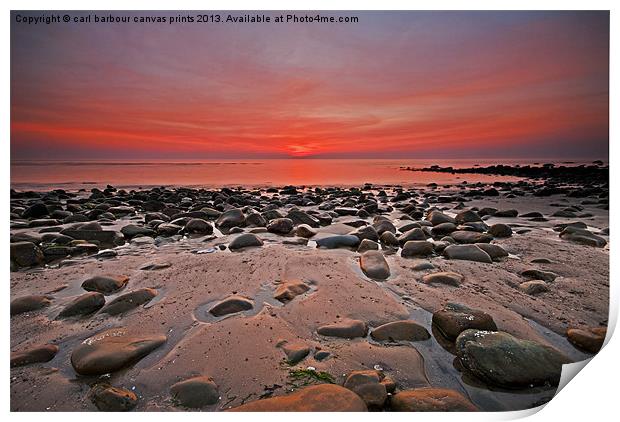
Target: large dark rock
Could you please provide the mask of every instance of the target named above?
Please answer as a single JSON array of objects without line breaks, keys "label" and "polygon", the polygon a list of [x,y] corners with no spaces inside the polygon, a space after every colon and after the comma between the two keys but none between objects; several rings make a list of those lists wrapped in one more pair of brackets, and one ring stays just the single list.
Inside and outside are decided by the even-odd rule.
[{"label": "large dark rock", "polygon": [[518,339],[505,332],[483,331],[471,329],[462,332],[457,338],[455,344],[457,354],[464,368],[480,379],[491,384],[509,388],[523,388],[547,384],[557,386],[561,375],[562,365],[572,361],[552,347],[531,341]]},{"label": "large dark rock", "polygon": [[220,215],[217,219],[215,224],[218,228],[225,229],[229,229],[233,227],[241,227],[245,225],[245,216],[241,210],[236,208],[234,208],[226,211]]},{"label": "large dark rock", "polygon": [[10,243],[10,260],[21,267],[29,267],[43,264],[45,261],[45,257],[43,251],[38,246],[31,242],[25,241]]},{"label": "large dark rock", "polygon": [[49,213],[47,208],[45,204],[41,202],[36,202],[24,210],[22,214],[22,218],[40,218],[45,216]]},{"label": "large dark rock", "polygon": [[213,226],[205,220],[200,218],[191,218],[184,227],[186,232],[194,234],[209,235],[213,233]]}]

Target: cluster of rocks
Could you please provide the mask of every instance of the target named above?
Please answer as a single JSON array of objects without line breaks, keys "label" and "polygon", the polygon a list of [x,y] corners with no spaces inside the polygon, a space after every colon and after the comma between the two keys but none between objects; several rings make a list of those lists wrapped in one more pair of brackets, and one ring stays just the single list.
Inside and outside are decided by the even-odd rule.
[{"label": "cluster of rocks", "polygon": [[409,412],[478,411],[477,407],[462,394],[454,390],[439,388],[419,388],[400,391],[396,392],[396,384],[380,371],[374,370],[353,371],[347,375],[342,386],[334,384],[322,384],[306,387],[287,395],[254,401],[229,410],[235,412],[279,412],[284,411],[307,412],[313,411],[330,412],[345,411],[358,412],[386,410]]},{"label": "cluster of rocks", "polygon": [[[286,245],[306,245],[311,241],[320,249],[344,248],[357,253],[361,272],[370,279],[384,281],[391,277],[390,254],[406,258],[439,258],[491,265],[509,256],[508,251],[497,242],[523,232],[514,219],[543,222],[548,218],[579,219],[592,216],[579,206],[563,207],[549,216],[536,212],[521,214],[515,209],[466,207],[465,203],[472,199],[499,196],[511,197],[561,195],[598,198],[587,204],[608,209],[606,180],[582,180],[583,188],[579,192],[554,178],[542,184],[525,182],[463,185],[449,193],[429,189],[377,188],[369,184],[359,188],[315,188],[221,189],[157,188],[129,191],[112,187],[76,193],[59,190],[43,193],[11,191],[11,270],[16,271],[84,256],[101,259],[114,257],[122,244],[157,245],[187,238],[212,241],[222,250],[240,251],[264,245],[274,238]],[[397,320],[377,326],[358,319],[342,318],[317,326],[316,338],[347,339],[366,338],[373,344],[392,345],[403,342],[425,342],[433,337],[442,344],[448,342],[460,370],[486,384],[511,389],[558,385],[562,365],[571,360],[548,345],[521,339],[499,329],[490,314],[456,303],[449,303],[432,315],[432,331],[413,320]],[[351,371],[340,385],[326,384],[306,387],[290,394],[247,403],[232,410],[241,411],[385,410],[404,411],[472,411],[478,409],[458,391],[438,388],[399,389],[393,380],[378,370]],[[126,292],[130,277],[122,275],[98,275],[82,281],[83,294],[66,299],[55,298],[53,294],[29,295],[15,298],[10,305],[11,316],[44,310],[54,304],[60,305],[56,319],[120,315],[147,304],[159,294],[155,288],[139,288]],[[93,335],[71,351],[71,365],[76,373],[85,377],[98,377],[125,369],[168,342],[166,335],[134,334],[120,327]],[[169,396],[175,405],[187,408],[203,408],[221,403],[217,382],[206,374],[186,379],[179,379],[170,387]],[[96,380],[88,395],[98,410],[123,411],[135,409],[139,399],[135,391]],[[561,240],[599,248],[606,246],[607,229],[595,233],[584,222],[574,221],[553,226]],[[288,365],[295,365],[312,356],[317,362],[331,357],[330,351],[296,340],[276,343]],[[210,304],[206,310],[212,317],[223,318],[253,310],[261,304],[248,297],[234,294]],[[565,333],[571,344],[592,354],[602,347],[606,333],[605,327],[572,327]],[[524,282],[513,285],[529,296],[546,293],[559,275],[529,267],[519,273]],[[57,344],[40,344],[11,354],[11,367],[51,362],[60,350]],[[272,297],[284,305],[314,289],[312,283],[294,278],[277,283]],[[454,271],[436,271],[422,275],[418,281],[427,285],[460,287],[467,277]],[[140,268],[146,272],[170,267],[170,262],[152,262]],[[433,270],[434,264],[425,261],[413,267],[417,270]],[[454,213],[441,205],[455,202]],[[488,225],[490,219],[505,221]]]},{"label": "cluster of rocks", "polygon": [[[123,314],[147,303],[158,295],[158,290],[150,288],[140,288],[117,296],[107,303],[105,296],[119,293],[127,284],[130,278],[126,276],[103,275],[91,277],[82,282],[81,287],[87,292],[73,298],[63,306],[56,318],[79,317],[87,316],[98,311],[102,314],[114,315]],[[27,295],[12,299],[10,306],[11,316],[39,310],[52,304],[55,298],[51,295]]]},{"label": "cluster of rocks", "polygon": [[[105,190],[92,189],[90,195],[56,190],[45,193],[11,191],[11,269],[36,266],[75,256],[111,257],[115,255],[114,248],[129,241],[139,244],[162,242],[164,237],[174,240],[182,237],[236,235],[227,246],[233,250],[264,245],[259,233],[267,233],[296,238],[285,243],[302,244],[312,237],[320,248],[355,248],[361,253],[372,250],[400,250],[403,257],[442,255],[449,259],[464,259],[488,263],[508,255],[500,246],[492,244],[493,239],[512,236],[513,231],[509,225],[500,223],[489,226],[483,221],[487,218],[515,218],[519,213],[514,209],[499,210],[491,207],[465,209],[463,203],[473,198],[500,195],[500,190],[509,197],[536,193],[540,189],[550,189],[549,185],[543,186],[524,182],[510,183],[499,182],[486,189],[476,189],[480,184],[469,185],[459,193],[439,195],[431,190],[394,188],[389,196],[386,190],[367,185],[360,188],[329,188],[299,189],[292,186],[254,190],[224,188],[217,190],[178,188],[157,188],[127,191],[109,186]],[[562,228],[561,238],[601,248],[607,243],[602,237],[589,231],[583,223],[571,223]],[[316,236],[320,228],[331,225],[334,219],[350,218],[342,223],[351,227],[350,233]],[[552,216],[570,218],[588,217],[578,205],[557,212]],[[453,218],[431,204],[456,202],[461,210]],[[591,195],[599,195],[599,206],[608,207],[605,186],[583,188]],[[546,218],[538,212],[522,215],[535,221]],[[386,215],[397,211],[402,214],[397,222]],[[379,271],[377,279],[382,277],[386,271]],[[118,230],[118,225],[131,220]]]}]

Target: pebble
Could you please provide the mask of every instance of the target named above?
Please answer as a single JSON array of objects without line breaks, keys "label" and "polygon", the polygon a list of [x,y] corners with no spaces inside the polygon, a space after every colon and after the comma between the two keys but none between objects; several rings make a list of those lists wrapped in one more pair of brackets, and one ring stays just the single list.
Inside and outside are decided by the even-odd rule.
[{"label": "pebble", "polygon": [[410,257],[429,256],[433,254],[434,250],[433,243],[429,242],[425,240],[421,240],[417,241],[407,241],[404,245],[401,251],[401,257]]},{"label": "pebble", "polygon": [[293,220],[286,218],[277,218],[270,221],[267,225],[267,230],[272,233],[283,235],[289,234],[293,230],[294,226]]},{"label": "pebble", "polygon": [[536,280],[542,280],[548,282],[552,282],[559,276],[552,272],[535,269],[527,269],[523,271],[522,270],[521,275],[528,278]]},{"label": "pebble", "polygon": [[476,243],[475,245],[481,249],[489,255],[491,259],[495,261],[505,257],[509,256],[508,252],[504,250],[501,246],[495,244],[485,243]]},{"label": "pebble", "polygon": [[377,250],[370,250],[363,253],[360,257],[360,268],[367,277],[375,279],[384,280],[390,276],[390,268],[382,252]]},{"label": "pebble", "polygon": [[361,253],[372,250],[379,250],[379,245],[377,242],[367,239],[362,239],[358,247],[357,252]]},{"label": "pebble", "polygon": [[210,223],[203,219],[199,218],[192,218],[186,223],[185,227],[185,231],[189,233],[199,234],[204,235],[209,235],[213,233],[213,227]]},{"label": "pebble", "polygon": [[102,308],[100,312],[110,315],[116,315],[127,312],[147,303],[158,295],[158,291],[151,288],[142,288],[124,294],[117,297]]},{"label": "pebble", "polygon": [[560,238],[585,245],[589,246],[602,248],[607,244],[606,240],[600,236],[596,235],[585,229],[582,229],[568,226],[560,234]]},{"label": "pebble", "polygon": [[396,321],[384,324],[371,331],[370,336],[377,341],[420,341],[427,340],[431,337],[429,333],[422,325],[410,320],[404,320],[400,321]]},{"label": "pebble", "polygon": [[250,233],[245,233],[237,236],[229,243],[228,248],[232,250],[236,250],[248,247],[259,247],[263,245],[263,241],[259,237],[254,234]]},{"label": "pebble", "polygon": [[59,350],[58,346],[51,344],[46,344],[46,345],[30,347],[31,348],[18,352],[12,352],[10,358],[10,368],[36,363],[42,363],[47,362],[53,359]]},{"label": "pebble", "polygon": [[91,400],[100,411],[113,412],[130,411],[137,405],[138,399],[135,393],[126,389],[112,386],[107,384],[96,384],[89,393]]},{"label": "pebble", "polygon": [[492,317],[488,314],[480,310],[474,309],[462,304],[456,303],[448,303],[440,310],[433,313],[432,319],[432,323],[446,339],[453,341],[457,338],[460,333],[468,329],[473,329],[493,331],[497,331],[497,327]]},{"label": "pebble", "polygon": [[398,237],[398,241],[401,246],[405,244],[406,242],[411,241],[425,241],[428,237],[424,231],[420,228],[414,228],[402,234]]},{"label": "pebble", "polygon": [[10,312],[11,316],[41,309],[50,305],[52,297],[45,295],[29,295],[17,298],[11,301],[10,306]]},{"label": "pebble", "polygon": [[382,409],[388,397],[386,386],[381,382],[384,377],[381,372],[374,370],[362,370],[360,371],[353,371],[349,373],[344,382],[343,386],[348,389],[356,393],[365,403],[369,409]]},{"label": "pebble", "polygon": [[457,243],[462,244],[466,244],[489,243],[494,238],[489,234],[470,231],[457,230],[451,233],[450,235]]},{"label": "pebble", "polygon": [[332,249],[344,247],[356,247],[360,241],[358,237],[353,235],[335,235],[331,236],[327,236],[317,240],[316,239],[317,247]]},{"label": "pebble", "polygon": [[436,273],[428,274],[422,277],[422,282],[429,285],[436,284],[442,284],[457,287],[461,284],[464,278],[462,275],[454,272],[438,272]]},{"label": "pebble", "polygon": [[116,292],[126,286],[129,279],[129,277],[122,275],[117,276],[98,276],[92,277],[84,281],[81,285],[82,288],[87,291],[93,291],[102,293],[108,295]]},{"label": "pebble", "polygon": [[450,259],[461,260],[465,260],[486,263],[490,264],[493,262],[490,256],[484,251],[477,246],[473,244],[468,244],[466,245],[451,245],[445,248],[443,254],[446,258]]},{"label": "pebble", "polygon": [[229,229],[233,227],[241,226],[245,226],[245,217],[243,213],[240,209],[234,208],[226,211],[220,215],[217,219],[215,223],[218,228],[225,229]]},{"label": "pebble", "polygon": [[168,268],[172,266],[172,264],[168,262],[153,262],[155,263],[150,263],[146,264],[141,267],[140,266],[140,270],[147,271],[155,271],[164,269]]},{"label": "pebble", "polygon": [[306,238],[310,238],[316,235],[317,232],[310,225],[304,224],[300,224],[296,229],[296,235],[300,237]]},{"label": "pebble", "polygon": [[457,223],[455,219],[439,211],[432,211],[427,215],[426,220],[430,221],[433,226],[443,223],[449,222],[448,223],[456,224]]},{"label": "pebble", "polygon": [[43,252],[38,246],[31,242],[25,241],[20,241],[18,242],[14,242],[10,244],[10,258],[12,262],[14,262],[21,267],[27,267],[41,265],[44,263],[45,259]]},{"label": "pebble", "polygon": [[508,237],[512,236],[512,229],[509,225],[501,223],[496,223],[498,224],[493,224],[489,229],[488,231],[492,236],[502,238]]},{"label": "pebble", "polygon": [[519,288],[527,294],[530,295],[536,295],[550,291],[547,285],[548,284],[541,280],[533,280],[525,282],[519,284]]},{"label": "pebble", "polygon": [[204,376],[198,376],[178,382],[171,386],[170,390],[172,398],[178,405],[189,408],[196,408],[196,409],[215,404],[219,401],[219,393],[217,384],[210,377]]},{"label": "pebble", "polygon": [[589,327],[584,329],[576,328],[569,328],[566,333],[568,340],[577,347],[590,353],[597,353],[602,348],[607,332],[607,327]]},{"label": "pebble", "polygon": [[300,280],[289,280],[283,282],[279,284],[274,294],[274,298],[279,301],[283,303],[287,303],[293,300],[297,296],[302,294],[310,290],[309,286]]},{"label": "pebble", "polygon": [[286,342],[280,346],[284,352],[286,356],[287,363],[290,365],[295,365],[300,362],[308,356],[310,352],[310,348],[307,344],[299,342],[290,343]]},{"label": "pebble", "polygon": [[417,271],[421,271],[433,269],[436,267],[430,262],[426,261],[421,261],[423,262],[416,263],[412,268],[412,270]]},{"label": "pebble", "polygon": [[167,339],[165,335],[131,335],[123,328],[114,328],[95,335],[83,342],[72,351],[71,358],[71,363],[76,372],[81,375],[101,375],[114,372],[134,363],[165,343]]},{"label": "pebble", "polygon": [[61,318],[79,315],[86,315],[97,311],[105,305],[105,298],[103,294],[98,292],[89,292],[79,296],[66,305],[59,314]]},{"label": "pebble", "polygon": [[365,337],[367,333],[367,326],[363,321],[351,319],[345,319],[337,323],[325,325],[318,328],[317,333],[324,336],[333,337],[348,338]]},{"label": "pebble", "polygon": [[217,317],[248,310],[252,309],[254,304],[251,300],[244,297],[243,296],[233,295],[219,302],[212,307],[209,311],[211,314]]}]

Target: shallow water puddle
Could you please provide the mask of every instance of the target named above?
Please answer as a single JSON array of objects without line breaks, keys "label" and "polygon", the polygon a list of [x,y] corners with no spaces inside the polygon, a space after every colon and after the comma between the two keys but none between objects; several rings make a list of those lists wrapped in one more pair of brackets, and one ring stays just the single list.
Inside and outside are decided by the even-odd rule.
[{"label": "shallow water puddle", "polygon": [[[485,384],[481,381],[457,370],[458,360],[453,349],[454,343],[444,338],[432,325],[432,313],[423,309],[397,287],[385,282],[375,282],[399,302],[408,308],[410,319],[425,327],[431,334],[431,338],[424,341],[387,343],[389,344],[375,342],[369,335],[367,339],[370,343],[387,347],[413,347],[420,352],[424,360],[424,364],[427,377],[432,386],[448,388],[459,391],[469,397],[471,401],[479,407],[488,411],[498,411],[517,410],[534,407],[547,402],[552,399],[557,387],[538,387],[521,390],[509,390]],[[532,321],[528,321],[549,343],[575,360],[588,359],[588,355],[574,349],[565,338],[548,330]]]},{"label": "shallow water puddle", "polygon": [[217,317],[210,313],[209,310],[213,308],[214,305],[227,298],[222,298],[204,303],[200,305],[194,310],[193,314],[194,320],[207,323],[215,323],[228,318],[237,316],[250,317],[256,315],[262,310],[265,305],[276,307],[281,307],[285,305],[273,297],[275,289],[272,283],[263,283],[254,297],[247,297],[253,301],[253,308],[248,310],[224,315]]}]

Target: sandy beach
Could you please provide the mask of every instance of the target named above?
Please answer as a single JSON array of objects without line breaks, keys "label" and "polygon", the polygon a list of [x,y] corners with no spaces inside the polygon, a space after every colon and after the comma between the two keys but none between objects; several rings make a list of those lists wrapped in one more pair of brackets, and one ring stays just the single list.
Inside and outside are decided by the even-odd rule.
[{"label": "sandy beach", "polygon": [[147,190],[95,189],[91,191],[11,192],[11,411],[173,410],[471,410],[488,411],[525,409],[543,404],[554,396],[562,364],[586,359],[594,354],[604,339],[609,303],[608,184],[597,180],[576,185],[531,181],[412,187],[365,185],[347,188],[285,186],[245,189],[152,188]]}]

